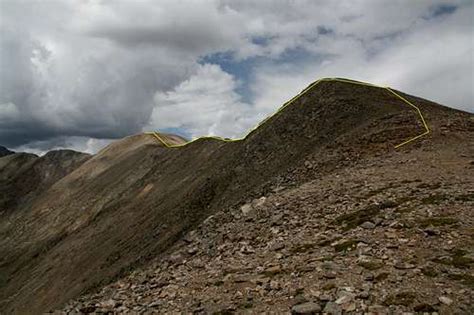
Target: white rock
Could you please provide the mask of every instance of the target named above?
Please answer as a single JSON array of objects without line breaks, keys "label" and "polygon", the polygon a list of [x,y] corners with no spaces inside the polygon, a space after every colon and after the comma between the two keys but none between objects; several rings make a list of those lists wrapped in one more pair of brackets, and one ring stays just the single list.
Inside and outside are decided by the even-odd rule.
[{"label": "white rock", "polygon": [[367,221],[361,224],[361,226],[362,228],[367,229],[373,229],[375,228],[375,224],[369,221]]},{"label": "white rock", "polygon": [[246,204],[241,207],[241,212],[245,215],[249,214],[252,210],[252,208],[251,204]]},{"label": "white rock", "polygon": [[264,202],[265,204],[266,198],[266,197],[262,196],[264,197],[262,197],[258,199],[253,200],[252,202],[252,206],[255,207],[259,207],[263,206]]},{"label": "white rock", "polygon": [[352,299],[352,297],[348,295],[344,295],[342,296],[335,301],[335,303],[339,305],[347,303],[351,301]]},{"label": "white rock", "polygon": [[444,296],[440,296],[439,299],[440,302],[446,305],[451,305],[453,302],[453,300],[449,298]]},{"label": "white rock", "polygon": [[292,307],[291,312],[293,314],[312,314],[321,312],[321,306],[318,304],[312,302],[309,302],[297,305],[296,305]]}]

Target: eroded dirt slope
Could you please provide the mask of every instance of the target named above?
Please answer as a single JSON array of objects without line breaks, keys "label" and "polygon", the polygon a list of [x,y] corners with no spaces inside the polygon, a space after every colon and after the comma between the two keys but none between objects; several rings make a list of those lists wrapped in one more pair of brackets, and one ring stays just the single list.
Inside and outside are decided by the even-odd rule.
[{"label": "eroded dirt slope", "polygon": [[[472,141],[473,124],[472,115],[454,110],[417,98],[406,96],[422,110],[433,131],[429,136],[398,150],[393,149],[395,145],[423,131],[416,113],[405,104],[383,89],[338,82],[322,82],[293,104],[277,114],[241,142],[221,142],[210,139],[201,139],[179,149],[164,148],[152,135],[141,135],[125,139],[108,147],[52,186],[19,211],[13,211],[7,223],[0,226],[0,247],[5,254],[0,262],[0,271],[3,277],[0,289],[0,307],[8,313],[36,313],[58,308],[72,298],[101,286],[132,269],[153,259],[166,259],[167,251],[189,231],[194,229],[208,217],[223,210],[235,208],[254,198],[271,194],[282,189],[296,189],[304,183],[323,179],[370,160],[378,161],[383,169],[385,161],[395,154],[408,157],[415,152],[435,152],[441,148],[454,150],[468,139]],[[188,309],[188,304],[180,304],[181,309]]]}]

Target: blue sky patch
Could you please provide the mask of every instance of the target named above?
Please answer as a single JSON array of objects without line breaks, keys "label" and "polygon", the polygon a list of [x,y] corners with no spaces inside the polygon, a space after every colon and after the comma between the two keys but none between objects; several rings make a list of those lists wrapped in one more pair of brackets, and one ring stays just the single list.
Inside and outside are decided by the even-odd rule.
[{"label": "blue sky patch", "polygon": [[[243,102],[251,104],[254,96],[250,87],[253,82],[254,71],[257,66],[268,65],[278,65],[289,64],[294,65],[303,64],[320,59],[322,60],[324,56],[314,54],[301,47],[296,47],[285,51],[276,58],[273,58],[265,56],[260,56],[239,60],[235,60],[233,52],[220,52],[205,56],[200,59],[199,63],[202,64],[210,63],[219,65],[222,69],[224,71],[234,76],[238,83],[238,85],[235,92],[239,94]],[[267,39],[261,39],[260,43],[265,43]]]},{"label": "blue sky patch", "polygon": [[267,58],[263,57],[255,57],[236,61],[232,52],[221,52],[205,56],[198,62],[201,64],[210,63],[219,65],[222,69],[224,71],[234,76],[238,82],[238,86],[235,91],[240,95],[243,102],[250,103],[252,99],[252,93],[250,88],[250,84],[252,80],[251,76],[253,75],[253,69],[258,63],[262,62]]},{"label": "blue sky patch", "polygon": [[431,19],[441,17],[439,16],[449,15],[455,12],[458,8],[458,6],[451,4],[441,4],[439,5],[433,6],[430,10],[430,11],[429,15],[425,16],[424,19]]},{"label": "blue sky patch", "polygon": [[263,46],[263,47],[268,46],[273,37],[265,36],[255,36],[251,38],[251,42],[256,45]]}]

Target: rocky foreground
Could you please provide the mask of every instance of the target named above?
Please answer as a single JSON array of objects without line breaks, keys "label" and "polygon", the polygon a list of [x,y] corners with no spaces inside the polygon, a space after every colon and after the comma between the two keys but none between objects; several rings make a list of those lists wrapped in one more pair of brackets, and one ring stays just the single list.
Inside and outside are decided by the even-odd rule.
[{"label": "rocky foreground", "polygon": [[55,313],[173,313],[220,314],[243,313],[342,314],[474,314],[474,308],[474,183],[474,161],[471,148],[459,146],[454,150],[429,150],[422,145],[409,153],[394,151],[339,168],[329,175],[318,176],[312,160],[305,161],[306,172],[315,174],[316,179],[296,187],[284,184],[274,187],[273,192],[235,208],[225,209],[210,217],[153,263],[103,288],[98,292],[81,297]]}]

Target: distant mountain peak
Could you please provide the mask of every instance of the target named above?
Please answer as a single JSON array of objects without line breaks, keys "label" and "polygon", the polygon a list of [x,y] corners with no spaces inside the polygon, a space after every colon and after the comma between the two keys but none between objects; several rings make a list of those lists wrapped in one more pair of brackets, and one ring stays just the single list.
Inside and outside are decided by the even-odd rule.
[{"label": "distant mountain peak", "polygon": [[11,151],[5,147],[1,146],[0,147],[0,157],[6,156],[9,155],[13,154],[16,152]]}]

